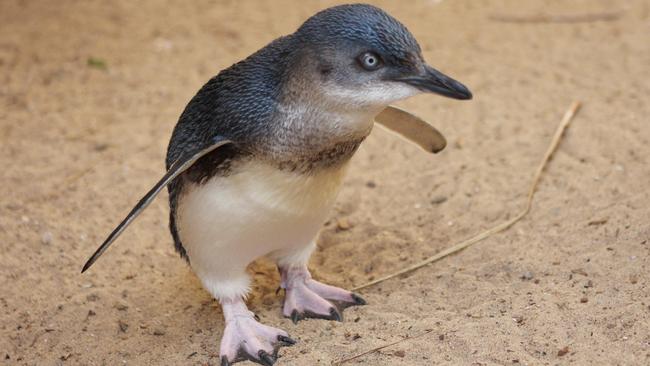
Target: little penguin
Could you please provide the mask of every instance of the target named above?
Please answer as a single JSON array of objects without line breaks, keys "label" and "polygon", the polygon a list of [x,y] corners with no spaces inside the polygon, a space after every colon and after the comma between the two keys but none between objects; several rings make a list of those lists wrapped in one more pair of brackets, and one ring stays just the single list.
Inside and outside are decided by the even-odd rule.
[{"label": "little penguin", "polygon": [[445,147],[444,139],[433,127],[404,111],[388,105],[426,91],[457,99],[472,99],[467,87],[430,66],[424,61],[420,46],[404,25],[381,9],[370,5],[356,4],[337,6],[322,10],[305,21],[294,33],[277,39],[245,59],[225,69],[209,80],[189,102],[174,129],[168,147],[166,161],[167,173],[139,202],[86,263],[82,271],[86,271],[94,262],[164,187],[168,187],[170,211],[169,227],[177,250],[198,277],[206,290],[221,303],[225,324],[220,346],[220,361],[223,366],[247,359],[267,366],[275,363],[279,347],[296,343],[286,331],[261,324],[244,303],[251,283],[245,268],[256,259],[265,255],[277,264],[285,293],[282,314],[296,322],[307,317],[342,321],[341,311],[348,306],[366,304],[357,294],[314,280],[308,269],[308,261],[316,246],[317,235],[335,201],[351,157],[371,131],[375,120],[431,152],[436,152]]}]

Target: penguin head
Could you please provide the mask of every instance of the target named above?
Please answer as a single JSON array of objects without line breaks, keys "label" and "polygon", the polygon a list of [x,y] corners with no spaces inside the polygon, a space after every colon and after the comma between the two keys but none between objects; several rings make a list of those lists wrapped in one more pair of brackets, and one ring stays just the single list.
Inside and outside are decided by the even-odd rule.
[{"label": "penguin head", "polygon": [[384,106],[396,101],[424,92],[433,93],[456,99],[472,99],[472,94],[464,85],[430,66],[424,61],[419,44],[405,26],[382,10],[370,5],[356,4],[338,6],[326,9],[309,18],[294,34],[300,45],[302,66],[309,74],[315,89],[321,90],[323,95],[332,101],[357,107],[368,106]]}]

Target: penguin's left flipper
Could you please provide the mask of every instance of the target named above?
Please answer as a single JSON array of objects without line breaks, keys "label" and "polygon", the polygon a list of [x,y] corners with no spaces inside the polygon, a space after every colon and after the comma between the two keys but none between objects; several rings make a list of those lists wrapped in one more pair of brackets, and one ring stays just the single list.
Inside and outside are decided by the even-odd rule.
[{"label": "penguin's left flipper", "polygon": [[167,172],[154,186],[135,206],[121,223],[116,227],[88,260],[83,267],[81,273],[85,272],[105,251],[125,229],[152,201],[159,192],[181,174],[189,168],[199,159],[203,156],[218,148],[233,142],[220,136],[213,139],[211,144],[206,147],[202,147],[195,151],[190,151],[186,152],[182,155],[172,164]]},{"label": "penguin's left flipper", "polygon": [[381,125],[407,139],[429,152],[436,153],[442,150],[446,147],[446,139],[437,129],[422,119],[402,109],[392,106],[388,106],[375,117],[375,121]]}]

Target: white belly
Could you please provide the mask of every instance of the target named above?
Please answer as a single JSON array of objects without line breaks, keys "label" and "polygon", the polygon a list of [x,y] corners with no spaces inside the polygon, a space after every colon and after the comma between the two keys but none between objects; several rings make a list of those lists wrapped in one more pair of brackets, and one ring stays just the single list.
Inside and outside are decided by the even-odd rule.
[{"label": "white belly", "polygon": [[275,251],[294,248],[298,250],[307,246],[314,240],[334,201],[344,175],[345,167],[339,167],[308,175],[279,170],[265,163],[251,161],[238,164],[228,177],[215,177],[201,186],[192,184],[184,188],[184,193],[180,195],[177,211],[177,225],[181,241],[188,255],[191,265],[199,276],[221,276],[235,275],[254,259]]}]

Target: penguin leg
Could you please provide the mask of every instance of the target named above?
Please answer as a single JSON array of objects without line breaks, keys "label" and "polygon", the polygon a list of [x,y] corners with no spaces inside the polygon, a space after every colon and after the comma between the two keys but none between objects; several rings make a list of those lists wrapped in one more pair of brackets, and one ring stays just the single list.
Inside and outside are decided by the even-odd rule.
[{"label": "penguin leg", "polygon": [[265,366],[270,366],[274,364],[277,358],[278,349],[282,346],[289,346],[296,343],[285,331],[264,325],[257,321],[254,314],[248,310],[242,298],[234,300],[222,300],[221,303],[226,324],[220,346],[220,352],[221,366],[227,366],[243,360],[249,360]]},{"label": "penguin leg", "polygon": [[[193,266],[204,287],[220,302],[225,320],[225,324],[219,350],[221,366],[231,365],[239,361],[248,360],[267,366],[273,365],[277,359],[278,349],[283,346],[288,346],[296,343],[285,331],[261,324],[247,307],[244,300],[249,287],[249,278],[245,272],[245,267],[239,262],[232,260],[229,268],[227,262],[221,263],[221,266],[210,268],[205,267],[201,257],[194,257]],[[223,248],[227,255],[227,248]]]},{"label": "penguin leg", "polygon": [[365,305],[366,301],[358,295],[343,289],[318,282],[312,278],[307,266],[308,259],[315,246],[314,242],[307,247],[293,253],[283,253],[286,255],[276,258],[281,277],[281,286],[285,291],[285,297],[283,307],[283,316],[291,318],[294,323],[306,318],[317,318],[342,321],[341,311],[350,306]]}]

